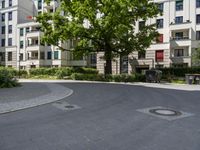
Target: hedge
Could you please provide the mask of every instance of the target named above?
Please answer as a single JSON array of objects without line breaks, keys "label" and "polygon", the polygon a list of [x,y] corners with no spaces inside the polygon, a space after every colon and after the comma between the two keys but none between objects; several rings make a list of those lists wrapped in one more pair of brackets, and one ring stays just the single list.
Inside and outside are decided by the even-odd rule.
[{"label": "hedge", "polygon": [[19,84],[15,78],[15,77],[17,73],[17,71],[13,69],[9,68],[6,68],[0,67],[0,88],[9,88],[14,87],[19,85]]}]

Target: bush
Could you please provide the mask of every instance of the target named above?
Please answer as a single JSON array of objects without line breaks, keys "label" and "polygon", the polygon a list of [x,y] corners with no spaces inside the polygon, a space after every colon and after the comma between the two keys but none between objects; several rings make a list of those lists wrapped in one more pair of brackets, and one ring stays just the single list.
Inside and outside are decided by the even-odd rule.
[{"label": "bush", "polygon": [[73,69],[71,68],[59,68],[61,69],[57,70],[56,74],[54,75],[56,75],[58,79],[62,79],[67,76],[69,76],[73,73]]},{"label": "bush", "polygon": [[113,81],[118,82],[134,82],[135,80],[135,76],[133,75],[123,74],[119,74],[121,75],[113,75]]},{"label": "bush", "polygon": [[94,81],[105,81],[104,75],[102,74],[85,74],[77,73],[73,73],[71,76],[72,79],[75,80],[79,80]]},{"label": "bush", "polygon": [[18,86],[19,84],[15,78],[14,78],[17,73],[16,70],[8,68],[0,68],[0,88],[9,88]]},{"label": "bush", "polygon": [[169,78],[171,79],[175,77],[185,77],[185,74],[191,74],[200,73],[200,67],[190,67],[192,68],[186,67],[188,68],[164,68],[158,69],[162,71],[162,77],[163,79],[167,79]]},{"label": "bush", "polygon": [[146,80],[146,79],[145,75],[141,74],[135,74],[135,82],[145,82]]},{"label": "bush", "polygon": [[88,68],[80,67],[76,67],[78,68],[73,68],[73,72],[75,73],[88,74],[98,74],[98,70],[97,70],[93,68]]}]

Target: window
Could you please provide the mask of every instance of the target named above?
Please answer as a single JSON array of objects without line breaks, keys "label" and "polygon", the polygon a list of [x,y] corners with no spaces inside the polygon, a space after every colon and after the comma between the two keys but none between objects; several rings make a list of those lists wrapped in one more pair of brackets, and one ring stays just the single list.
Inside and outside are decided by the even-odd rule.
[{"label": "window", "polygon": [[163,28],[163,19],[157,19],[157,28]]},{"label": "window", "polygon": [[176,32],[175,35],[175,40],[178,40],[183,39],[183,32]]},{"label": "window", "polygon": [[1,30],[1,34],[5,34],[5,26],[2,26]]},{"label": "window", "polygon": [[176,24],[180,24],[183,23],[183,16],[179,16],[175,18],[175,22]]},{"label": "window", "polygon": [[128,56],[120,56],[120,73],[128,73]]},{"label": "window", "polygon": [[182,49],[175,49],[174,51],[174,55],[175,57],[179,57],[184,56],[184,50]]},{"label": "window", "polygon": [[20,53],[19,59],[21,60],[19,61],[23,61],[23,54]]},{"label": "window", "polygon": [[49,50],[49,52],[47,52],[47,59],[52,59],[52,54]]},{"label": "window", "polygon": [[159,8],[160,12],[163,12],[164,8],[164,3],[159,3],[158,6],[158,10]]},{"label": "window", "polygon": [[24,42],[22,41],[20,41],[20,48],[23,48],[24,46]]},{"label": "window", "polygon": [[45,53],[44,52],[40,52],[40,59],[45,59]]},{"label": "window", "polygon": [[26,33],[27,33],[31,30],[30,29],[28,26],[26,29]]},{"label": "window", "polygon": [[1,17],[1,21],[4,22],[5,20],[5,13],[2,13]]},{"label": "window", "polygon": [[42,9],[42,0],[38,0],[38,9]]},{"label": "window", "polygon": [[1,46],[4,47],[5,45],[5,39],[2,39],[1,42]]},{"label": "window", "polygon": [[9,7],[13,6],[12,5],[12,0],[9,0]]},{"label": "window", "polygon": [[12,52],[8,52],[8,61],[12,61]]},{"label": "window", "polygon": [[9,25],[8,28],[8,33],[11,34],[12,32],[12,25]]},{"label": "window", "polygon": [[157,43],[163,43],[163,34],[159,34],[159,35],[156,40]]},{"label": "window", "polygon": [[8,38],[8,46],[12,46],[12,38]]},{"label": "window", "polygon": [[199,14],[197,15],[196,16],[196,24],[200,24],[200,14]]},{"label": "window", "polygon": [[5,61],[5,52],[0,52],[0,61]]},{"label": "window", "polygon": [[145,59],[146,55],[146,51],[145,50],[143,51],[139,51],[138,54],[138,59]]},{"label": "window", "polygon": [[156,61],[157,62],[163,62],[164,58],[164,50],[157,50],[156,52],[156,56],[155,54],[156,58],[155,57]]},{"label": "window", "polygon": [[23,36],[24,34],[24,29],[22,28],[20,28],[20,36]]},{"label": "window", "polygon": [[145,21],[140,21],[139,24],[139,30],[142,30],[145,26]]},{"label": "window", "polygon": [[5,8],[5,0],[4,0],[0,3],[2,3],[2,8]]},{"label": "window", "polygon": [[54,59],[58,59],[59,57],[59,51],[54,51]]},{"label": "window", "polygon": [[8,15],[8,20],[12,20],[12,12],[9,12]]},{"label": "window", "polygon": [[183,0],[176,0],[176,11],[180,11],[183,10]]},{"label": "window", "polygon": [[200,40],[200,31],[196,31],[196,40]]},{"label": "window", "polygon": [[199,8],[200,6],[200,0],[196,0],[196,8]]}]

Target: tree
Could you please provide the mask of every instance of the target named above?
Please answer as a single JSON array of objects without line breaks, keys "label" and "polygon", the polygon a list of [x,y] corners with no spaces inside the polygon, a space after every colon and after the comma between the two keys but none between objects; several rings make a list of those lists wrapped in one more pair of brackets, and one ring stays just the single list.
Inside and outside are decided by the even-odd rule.
[{"label": "tree", "polygon": [[200,66],[200,47],[195,49],[194,50],[192,53],[192,66]]},{"label": "tree", "polygon": [[[135,33],[136,21],[141,20],[145,21],[149,18],[152,18],[157,16],[160,13],[156,4],[147,0],[60,0],[60,5],[53,14],[48,12],[38,16],[37,21],[41,23],[41,28],[44,33],[43,40],[48,43],[57,46],[62,50],[66,50],[70,51],[73,49],[66,49],[66,47],[60,45],[59,41],[63,42],[70,39],[77,40],[77,43],[73,51],[76,54],[87,54],[91,52],[104,52],[104,58],[106,61],[105,74],[112,74],[112,61],[113,57],[128,55],[134,51],[142,51],[149,47],[152,41],[157,35],[155,24],[146,25],[137,33]],[[50,0],[46,0],[47,4],[51,1]]]}]

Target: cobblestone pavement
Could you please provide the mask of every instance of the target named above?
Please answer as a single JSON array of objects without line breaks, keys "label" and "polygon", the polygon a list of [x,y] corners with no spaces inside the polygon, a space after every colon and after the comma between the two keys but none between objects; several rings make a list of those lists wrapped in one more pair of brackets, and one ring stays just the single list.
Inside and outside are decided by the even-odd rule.
[{"label": "cobblestone pavement", "polygon": [[21,87],[2,89],[0,89],[0,114],[19,110],[37,106],[53,102],[64,98],[72,94],[73,92],[72,90],[60,85],[51,83],[23,83]]}]

